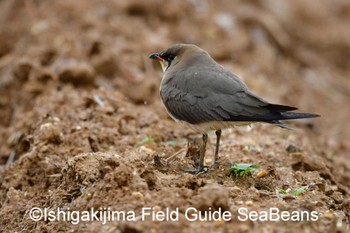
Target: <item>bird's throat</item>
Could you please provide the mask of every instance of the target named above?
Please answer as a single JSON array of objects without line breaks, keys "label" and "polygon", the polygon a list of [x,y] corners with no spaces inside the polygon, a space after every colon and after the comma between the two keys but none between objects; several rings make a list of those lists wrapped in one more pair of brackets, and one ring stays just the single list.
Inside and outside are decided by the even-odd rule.
[{"label": "bird's throat", "polygon": [[168,61],[167,63],[164,59],[163,61],[159,60],[160,63],[163,71],[164,72],[167,70],[168,66]]}]

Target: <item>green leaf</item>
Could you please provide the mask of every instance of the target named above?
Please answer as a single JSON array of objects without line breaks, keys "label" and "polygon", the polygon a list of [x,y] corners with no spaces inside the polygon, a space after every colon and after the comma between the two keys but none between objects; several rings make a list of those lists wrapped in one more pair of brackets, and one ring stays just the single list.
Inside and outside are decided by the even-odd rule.
[{"label": "green leaf", "polygon": [[282,194],[289,194],[290,190],[291,189],[284,190],[286,189],[279,189],[278,192]]},{"label": "green leaf", "polygon": [[137,142],[136,146],[140,146],[146,143],[154,141],[153,136],[151,135],[149,135],[143,139],[142,140]]},{"label": "green leaf", "polygon": [[308,188],[308,186],[304,186],[294,191],[293,194],[294,196],[298,196]]},{"label": "green leaf", "polygon": [[252,171],[256,171],[258,168],[258,166],[252,164],[244,163],[233,163],[230,168],[230,172],[236,177],[241,177],[245,175],[246,175]]}]

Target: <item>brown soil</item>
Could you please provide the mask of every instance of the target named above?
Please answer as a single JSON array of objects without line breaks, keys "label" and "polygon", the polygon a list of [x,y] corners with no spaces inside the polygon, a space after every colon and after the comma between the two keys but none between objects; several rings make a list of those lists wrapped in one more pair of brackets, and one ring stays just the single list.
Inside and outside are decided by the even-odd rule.
[{"label": "brown soil", "polygon": [[[154,0],[82,1],[35,1],[8,0],[0,2],[0,126],[0,231],[5,232],[347,232],[350,226],[350,140],[349,120],[350,84],[350,4],[347,0],[241,1],[168,1]],[[183,169],[193,168],[200,137],[170,119],[159,100],[158,89],[162,73],[159,66],[148,59],[148,55],[178,42],[194,43],[207,50],[216,60],[242,77],[252,90],[272,102],[297,106],[301,111],[322,114],[320,119],[290,122],[297,130],[291,131],[268,125],[259,125],[227,130],[223,132],[220,156],[221,164],[198,176],[183,173]],[[140,212],[143,207],[153,207],[156,211],[179,208],[180,221],[162,221],[110,222],[103,224],[97,221],[83,222],[76,225],[69,222],[43,221],[34,222],[28,215],[32,207],[81,211],[106,207],[116,210]],[[318,211],[319,221],[286,222],[240,221],[235,217],[231,221],[187,221],[183,213],[192,206],[202,211],[223,209],[231,211],[236,217],[239,207],[260,211],[273,207],[289,211]],[[240,178],[232,178],[228,170],[232,162],[259,164],[259,170]],[[210,135],[206,163],[211,164],[214,151],[215,135]],[[299,195],[281,194],[278,190],[295,190],[304,186],[309,187]]]}]

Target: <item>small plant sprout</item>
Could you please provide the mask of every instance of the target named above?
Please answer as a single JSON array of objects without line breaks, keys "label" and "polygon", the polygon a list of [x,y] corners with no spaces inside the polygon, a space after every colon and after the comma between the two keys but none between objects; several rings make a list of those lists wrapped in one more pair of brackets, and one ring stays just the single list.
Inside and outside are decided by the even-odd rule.
[{"label": "small plant sprout", "polygon": [[137,142],[136,146],[140,146],[147,143],[154,141],[154,139],[152,135],[149,135],[147,136],[140,141]]},{"label": "small plant sprout", "polygon": [[234,175],[233,176],[237,177],[241,177],[251,172],[252,171],[256,171],[258,168],[258,166],[256,165],[245,163],[233,163],[230,168],[230,173]]},{"label": "small plant sprout", "polygon": [[294,196],[298,196],[306,190],[309,186],[307,185],[308,186],[303,186],[294,191],[293,194]]},{"label": "small plant sprout", "polygon": [[278,192],[282,194],[288,195],[291,190],[290,188],[286,189],[279,189]]},{"label": "small plant sprout", "polygon": [[290,188],[286,189],[281,189],[275,191],[278,192],[278,196],[280,194],[283,196],[291,194],[296,197],[300,195],[302,193],[307,189],[309,188],[309,185],[305,185],[307,186],[303,186],[297,189],[292,192],[291,192],[292,190]]}]

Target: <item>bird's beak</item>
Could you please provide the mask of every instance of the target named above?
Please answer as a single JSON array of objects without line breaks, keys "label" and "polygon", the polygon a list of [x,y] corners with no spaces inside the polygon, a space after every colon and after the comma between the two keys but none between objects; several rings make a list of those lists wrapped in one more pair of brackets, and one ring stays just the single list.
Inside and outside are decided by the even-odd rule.
[{"label": "bird's beak", "polygon": [[152,54],[151,54],[149,58],[152,59],[158,60],[160,62],[163,72],[165,72],[166,68],[167,65],[165,60],[161,57],[159,53],[154,53]]},{"label": "bird's beak", "polygon": [[158,60],[163,61],[164,60],[160,55],[159,53],[155,53],[151,54],[149,58]]}]

